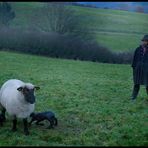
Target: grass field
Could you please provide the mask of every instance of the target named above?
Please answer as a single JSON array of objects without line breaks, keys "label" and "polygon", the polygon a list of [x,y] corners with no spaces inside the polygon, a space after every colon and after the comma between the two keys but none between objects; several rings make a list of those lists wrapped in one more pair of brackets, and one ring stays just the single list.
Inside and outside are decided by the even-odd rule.
[{"label": "grass field", "polygon": [[18,120],[18,131],[14,133],[10,131],[12,124],[10,117],[7,114],[7,120],[4,127],[0,127],[0,146],[147,146],[148,144],[148,125],[147,127],[148,120],[147,116],[148,112],[147,106],[148,102],[144,87],[141,87],[140,93],[136,101],[131,103],[130,98],[132,87],[132,70],[130,65],[103,64],[99,63],[75,61],[71,60],[65,60],[35,56],[1,51],[0,54],[0,85],[2,85],[6,80],[14,78],[20,79],[24,81],[30,82],[41,87],[41,89],[36,92],[36,111],[43,111],[50,110],[54,111],[60,124],[54,129],[47,130],[45,127],[41,127],[33,124],[30,130],[30,134],[28,137],[24,135],[22,121]]},{"label": "grass field", "polygon": [[[88,8],[76,6],[72,6],[72,9],[74,9],[84,17],[86,18],[85,26],[86,24],[91,27],[92,33],[96,35],[96,40],[101,44],[115,51],[123,51],[134,50],[140,43],[141,39],[148,31],[148,14],[138,13],[134,12],[130,12],[118,10],[104,9],[100,9]],[[16,18],[13,20],[11,25],[16,27],[17,26],[25,28],[29,27],[33,24],[33,20],[32,18],[35,14],[35,12],[38,12],[41,7],[43,7],[44,3],[34,2],[11,2],[12,6],[16,13]],[[42,19],[43,24],[44,22],[44,15],[43,17],[42,13],[38,19]]]}]

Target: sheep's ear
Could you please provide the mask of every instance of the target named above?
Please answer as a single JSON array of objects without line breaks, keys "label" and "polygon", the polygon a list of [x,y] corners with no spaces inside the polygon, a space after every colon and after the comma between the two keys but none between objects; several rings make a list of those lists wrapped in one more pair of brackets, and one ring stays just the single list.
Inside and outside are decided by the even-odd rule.
[{"label": "sheep's ear", "polygon": [[21,87],[17,88],[18,91],[22,91],[23,89],[23,87]]},{"label": "sheep's ear", "polygon": [[38,86],[33,87],[37,90],[39,90],[41,88]]}]

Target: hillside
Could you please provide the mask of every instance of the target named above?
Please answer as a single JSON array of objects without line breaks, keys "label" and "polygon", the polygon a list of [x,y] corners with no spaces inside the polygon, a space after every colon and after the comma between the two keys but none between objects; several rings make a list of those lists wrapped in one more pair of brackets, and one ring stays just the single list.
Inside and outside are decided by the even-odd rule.
[{"label": "hillside", "polygon": [[137,2],[139,1],[135,2],[127,2],[125,1],[121,2],[123,1],[113,2],[107,2],[103,1],[105,2],[74,2],[78,4],[79,4],[83,5],[82,4],[86,6],[87,5],[96,6],[94,7],[102,8],[106,8],[110,9],[121,10],[126,9],[128,11],[135,12],[137,11],[137,7],[143,8],[142,9],[144,13],[148,13],[148,4],[145,0],[145,2]]},{"label": "hillside", "polygon": [[124,50],[133,50],[140,43],[142,36],[148,32],[147,24],[148,26],[148,14],[144,14],[132,12],[122,11],[119,10],[101,9],[88,8],[78,7],[78,6],[74,8],[76,9],[81,13],[86,16],[87,16],[88,20],[87,24],[89,23],[94,33],[96,33],[96,37],[98,41],[99,42],[104,45],[111,48],[113,50],[123,51]]},{"label": "hillside", "polygon": [[[96,35],[96,40],[101,44],[108,47],[113,50],[117,51],[121,51],[134,50],[140,43],[140,41],[144,34],[148,33],[148,14],[146,14],[131,12],[116,10],[106,9],[102,9],[86,8],[78,6],[69,6],[73,9],[77,10],[78,13],[82,14],[82,16],[86,18],[85,26],[86,24],[91,27],[92,33]],[[43,7],[44,3],[34,2],[11,2],[11,3],[13,7],[16,12],[16,17],[13,21],[11,25],[17,27],[15,26],[20,26],[24,28],[30,27],[34,25],[35,25],[32,18],[35,14],[35,12],[39,11],[40,8]],[[38,19],[42,19],[42,22],[45,22],[44,18],[41,13],[41,17]]]},{"label": "hillside", "polygon": [[41,127],[34,124],[30,127],[30,134],[27,138],[23,133],[23,124],[21,120],[18,121],[18,128],[17,132],[13,133],[10,130],[12,125],[11,118],[7,116],[7,121],[4,127],[0,127],[0,146],[144,146],[148,145],[147,136],[148,135],[147,128],[147,103],[145,89],[141,88],[140,93],[135,103],[130,101],[130,97],[132,88],[132,71],[130,65],[105,64],[89,62],[85,62],[69,60],[65,60],[22,54],[6,52],[0,51],[0,86],[8,79],[16,78],[25,81],[30,82],[41,87],[41,89],[36,92],[36,111],[44,111],[51,110],[55,112],[59,122],[58,126],[54,129],[45,129],[48,123],[49,122],[45,122],[45,126]]}]

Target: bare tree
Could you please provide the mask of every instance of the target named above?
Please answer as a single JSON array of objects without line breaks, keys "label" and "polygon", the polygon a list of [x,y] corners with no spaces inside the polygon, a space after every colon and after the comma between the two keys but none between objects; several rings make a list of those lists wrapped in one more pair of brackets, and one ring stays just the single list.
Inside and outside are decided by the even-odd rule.
[{"label": "bare tree", "polygon": [[64,4],[63,2],[55,2],[47,4],[45,8],[46,9],[45,13],[46,11],[46,16],[48,17],[49,21],[49,25],[51,30],[55,32],[57,32],[61,34],[62,34],[73,31],[75,28],[76,19],[74,18],[76,17],[71,9],[67,8]]},{"label": "bare tree", "polygon": [[55,32],[61,34],[66,34],[75,35],[87,38],[92,38],[92,34],[90,34],[90,32],[89,27],[88,27],[84,16],[83,16],[79,13],[71,6],[66,3],[68,2],[46,2],[43,8],[38,11],[34,16],[33,21],[37,28],[46,32]]}]

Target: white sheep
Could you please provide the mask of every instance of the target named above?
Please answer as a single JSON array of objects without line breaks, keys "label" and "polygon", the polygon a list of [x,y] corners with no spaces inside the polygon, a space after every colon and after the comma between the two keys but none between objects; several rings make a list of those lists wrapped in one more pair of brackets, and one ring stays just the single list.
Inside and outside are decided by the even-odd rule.
[{"label": "white sheep", "polygon": [[7,111],[9,115],[13,117],[13,124],[12,131],[16,131],[17,118],[22,118],[24,123],[24,131],[25,135],[27,135],[29,134],[28,127],[27,119],[34,110],[35,106],[35,100],[34,89],[38,90],[40,88],[30,83],[26,83],[16,79],[11,79],[7,81],[2,85],[2,86],[0,90],[0,104],[2,109],[2,113],[5,117],[5,111]]}]

